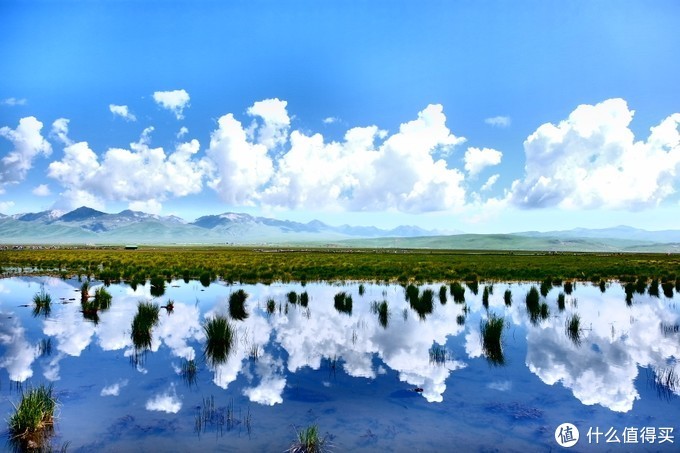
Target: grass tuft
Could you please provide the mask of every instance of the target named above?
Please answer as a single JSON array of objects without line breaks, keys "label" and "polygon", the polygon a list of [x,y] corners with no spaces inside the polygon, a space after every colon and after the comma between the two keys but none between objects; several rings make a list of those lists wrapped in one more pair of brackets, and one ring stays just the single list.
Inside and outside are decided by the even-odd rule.
[{"label": "grass tuft", "polygon": [[327,437],[320,437],[317,425],[311,425],[301,430],[296,430],[296,439],[287,451],[289,453],[320,453],[328,451],[330,446]]},{"label": "grass tuft", "polygon": [[351,315],[352,313],[352,308],[353,302],[351,296],[344,292],[339,292],[334,297],[334,306],[337,311]]},{"label": "grass tuft", "polygon": [[505,305],[509,307],[510,306],[512,305],[512,293],[510,289],[506,289],[504,293],[504,299]]},{"label": "grass tuft", "polygon": [[502,334],[504,326],[504,318],[498,317],[492,314],[488,319],[481,321],[480,328],[482,339],[482,347],[488,361],[493,365],[504,365],[505,363],[501,342]]},{"label": "grass tuft", "polygon": [[232,319],[237,320],[242,320],[246,319],[249,315],[245,308],[245,302],[249,295],[242,289],[240,289],[235,292],[231,293],[229,300],[229,312]]},{"label": "grass tuft", "polygon": [[19,405],[14,407],[15,411],[8,420],[9,428],[10,442],[18,447],[19,451],[42,451],[49,437],[53,433],[54,415],[56,404],[52,386],[42,386],[29,389],[23,393]]},{"label": "grass tuft", "polygon": [[34,295],[33,300],[34,306],[33,311],[33,315],[36,316],[42,315],[44,318],[48,317],[51,312],[51,296],[43,288],[41,292]]},{"label": "grass tuft", "polygon": [[581,343],[580,315],[574,313],[566,322],[566,329],[567,335],[576,345],[580,345]]},{"label": "grass tuft", "polygon": [[203,328],[206,338],[206,343],[204,353],[207,359],[214,365],[226,362],[227,359],[235,342],[236,334],[235,328],[228,322],[227,318],[219,315],[210,319],[204,323]]},{"label": "grass tuft", "polygon": [[138,309],[137,313],[133,319],[131,329],[131,338],[136,349],[141,350],[147,349],[151,347],[152,339],[151,329],[158,323],[160,308],[158,305],[148,302],[140,302],[138,305]]}]

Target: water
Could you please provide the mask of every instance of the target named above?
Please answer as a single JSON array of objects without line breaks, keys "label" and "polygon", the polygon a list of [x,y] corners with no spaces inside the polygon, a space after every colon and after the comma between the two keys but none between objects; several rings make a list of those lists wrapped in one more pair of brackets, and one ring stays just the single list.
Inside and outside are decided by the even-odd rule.
[{"label": "water", "polygon": [[[438,301],[439,284],[420,286],[420,292],[429,287],[435,292],[433,312],[422,319],[410,306],[402,286],[365,284],[365,294],[359,295],[359,284],[317,284],[229,285],[213,283],[207,289],[197,282],[172,281],[162,297],[152,298],[149,284],[134,289],[124,284],[107,287],[114,299],[110,309],[100,312],[98,324],[82,318],[78,281],[41,277],[0,279],[0,411],[6,419],[21,396],[16,381],[24,387],[52,382],[60,403],[53,446],[69,442],[69,451],[196,451],[200,450],[285,451],[295,437],[295,430],[316,423],[337,451],[549,450],[558,448],[554,429],[568,421],[579,427],[581,438],[575,450],[639,449],[675,451],[677,442],[632,443],[633,427],[638,441],[641,428],[671,428],[674,441],[680,418],[679,392],[654,385],[655,371],[680,372],[676,359],[680,356],[680,313],[673,298],[635,294],[631,307],[626,304],[624,291],[618,283],[610,283],[605,293],[588,284],[578,284],[561,312],[556,301],[561,288],[553,288],[544,300],[550,309],[548,318],[531,323],[524,300],[531,284],[494,284],[487,311],[482,304],[482,284],[477,295],[466,289],[466,304],[455,304],[450,293],[444,306]],[[204,361],[202,322],[216,314],[227,315],[229,293],[242,288],[249,294],[246,304],[249,318],[233,322],[238,331],[236,347],[226,362],[215,367]],[[129,336],[138,301],[152,300],[162,306],[173,299],[174,311],[161,310],[149,352],[137,353]],[[505,318],[502,342],[504,364],[489,363],[482,348],[480,324],[491,313]],[[32,297],[44,288],[53,297],[50,315],[33,314]],[[336,311],[333,297],[343,290],[353,298],[352,315]],[[566,331],[567,320],[577,312],[581,319],[580,341],[571,340]],[[308,292],[309,307],[286,304],[288,291]],[[181,374],[182,361],[196,359],[198,370],[193,383]],[[384,328],[370,303],[388,301],[389,317]],[[606,436],[587,438],[588,429],[615,432],[620,444],[606,443]],[[443,347],[445,363],[431,362],[430,351],[434,345]],[[507,308],[502,297],[508,287],[513,293],[513,305]],[[276,301],[275,312],[268,315],[265,304],[270,297]],[[90,294],[102,283],[92,282]]]}]

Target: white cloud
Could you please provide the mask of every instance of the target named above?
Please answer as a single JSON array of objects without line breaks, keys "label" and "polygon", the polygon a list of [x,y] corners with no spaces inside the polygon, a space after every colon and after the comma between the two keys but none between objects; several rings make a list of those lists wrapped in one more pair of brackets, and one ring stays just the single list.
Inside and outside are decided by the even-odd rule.
[{"label": "white cloud", "polygon": [[263,124],[255,130],[256,134],[256,142],[263,145],[270,150],[285,144],[288,137],[288,131],[290,124],[290,119],[286,110],[287,102],[276,98],[255,102],[246,112],[251,116],[261,117]]},{"label": "white cloud", "polygon": [[188,128],[183,126],[180,129],[176,135],[176,139],[180,139],[185,136],[189,132]]},{"label": "white cloud", "polygon": [[0,204],[0,213],[9,211],[15,204],[13,201],[1,201]]},{"label": "white cloud", "polygon": [[0,345],[3,345],[4,354],[0,356],[0,368],[5,368],[11,381],[23,382],[33,376],[32,364],[38,355],[38,351],[36,347],[30,344],[26,337],[26,331],[20,324],[16,317],[11,317],[8,313],[0,312],[3,321],[0,325]]},{"label": "white cloud", "polygon": [[273,173],[273,163],[267,152],[267,148],[262,144],[257,144],[249,141],[246,132],[239,121],[234,118],[232,114],[228,114],[221,117],[218,121],[218,129],[211,134],[210,146],[206,153],[216,166],[214,177],[208,182],[209,186],[216,190],[222,199],[229,204],[244,205],[254,205],[257,198],[257,190],[269,180]]},{"label": "white cloud", "polygon": [[37,186],[32,190],[33,194],[37,196],[47,196],[51,195],[51,192],[47,184],[41,184]]},{"label": "white cloud", "polygon": [[183,119],[183,109],[189,106],[190,96],[185,90],[181,89],[180,90],[166,91],[158,91],[153,94],[154,101],[162,107],[173,112],[178,120]]},{"label": "white cloud", "polygon": [[501,162],[502,156],[502,152],[488,148],[479,149],[481,148],[469,147],[464,156],[465,166],[465,170],[472,176],[476,175],[482,171],[485,167],[497,165]]},{"label": "white cloud", "polygon": [[118,396],[120,392],[121,388],[125,387],[128,383],[128,379],[124,379],[124,380],[103,388],[100,393],[101,396]]},{"label": "white cloud", "polygon": [[511,118],[508,116],[496,116],[494,117],[486,118],[484,121],[485,123],[495,127],[500,127],[502,128],[509,127],[511,123]]},{"label": "white cloud", "polygon": [[331,124],[335,123],[339,121],[339,118],[335,117],[328,117],[326,118],[325,118],[321,121],[325,124]]},{"label": "white cloud", "polygon": [[[447,150],[465,140],[450,133],[445,124],[446,118],[440,105],[430,105],[418,114],[418,119],[401,125],[398,132],[388,137],[375,126],[349,129],[343,142],[326,143],[321,134],[308,135],[294,130],[290,135],[290,147],[277,162],[277,171],[262,195],[263,204],[290,208],[372,210],[396,209],[411,212],[418,212],[456,208],[464,205],[465,191],[462,185],[465,176],[458,170],[448,168],[444,159],[435,160],[434,154]],[[385,137],[382,144],[375,143]]]},{"label": "white cloud", "polygon": [[500,176],[499,174],[495,174],[491,176],[490,176],[481,188],[480,191],[486,191],[490,190],[499,178]]},{"label": "white cloud", "polygon": [[32,167],[33,160],[39,155],[49,156],[52,150],[51,145],[45,140],[41,134],[43,124],[34,117],[26,117],[21,119],[16,129],[5,127],[0,128],[0,135],[12,142],[14,149],[0,160],[0,187],[9,184],[17,183],[23,180],[28,172]]},{"label": "white cloud", "polygon": [[171,384],[171,388],[166,392],[155,396],[146,402],[145,408],[150,411],[159,411],[173,414],[179,412],[182,406],[182,402],[179,398],[176,393],[174,384]]},{"label": "white cloud", "polygon": [[177,145],[175,151],[167,155],[162,148],[153,148],[149,146],[152,128],[147,128],[143,132],[138,142],[130,144],[130,149],[113,148],[106,151],[101,158],[90,148],[87,142],[74,143],[64,148],[64,157],[59,161],[52,162],[48,168],[48,176],[57,180],[66,189],[61,195],[60,207],[69,208],[81,206],[85,202],[90,206],[100,206],[106,201],[127,201],[132,209],[144,208],[155,213],[161,212],[161,202],[170,196],[179,197],[200,192],[207,165],[204,161],[193,158],[201,147],[197,140]]},{"label": "white cloud", "polygon": [[50,138],[56,139],[65,145],[70,145],[73,143],[68,137],[68,126],[70,121],[65,118],[59,118],[53,122],[52,127],[50,134]]},{"label": "white cloud", "polygon": [[24,98],[19,98],[11,97],[5,99],[0,102],[0,104],[8,106],[22,106],[27,104],[27,100]]},{"label": "white cloud", "polygon": [[586,209],[601,208],[634,210],[655,206],[674,193],[680,174],[680,113],[673,114],[654,127],[646,141],[635,141],[634,135],[629,126],[634,114],[623,99],[610,99],[595,105],[581,105],[557,125],[545,123],[524,141],[526,160],[524,179],[513,181],[510,197],[515,204],[524,207],[557,207],[571,209]]},{"label": "white cloud", "polygon": [[136,121],[136,116],[130,112],[127,105],[120,105],[110,104],[109,109],[113,115],[119,116],[127,121]]}]

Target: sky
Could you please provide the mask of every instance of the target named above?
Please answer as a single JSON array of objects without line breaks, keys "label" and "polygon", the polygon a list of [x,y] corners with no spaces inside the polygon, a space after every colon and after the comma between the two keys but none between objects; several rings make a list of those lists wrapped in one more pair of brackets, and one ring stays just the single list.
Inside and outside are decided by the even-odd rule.
[{"label": "sky", "polygon": [[676,58],[680,42],[680,4],[676,1],[363,1],[26,1],[2,0],[0,8],[0,214],[56,210],[66,211],[85,205],[108,212],[130,209],[191,219],[204,215],[235,211],[289,220],[389,227],[405,224],[431,229],[485,233],[608,227],[622,224],[653,230],[679,228],[680,208],[680,59]]}]

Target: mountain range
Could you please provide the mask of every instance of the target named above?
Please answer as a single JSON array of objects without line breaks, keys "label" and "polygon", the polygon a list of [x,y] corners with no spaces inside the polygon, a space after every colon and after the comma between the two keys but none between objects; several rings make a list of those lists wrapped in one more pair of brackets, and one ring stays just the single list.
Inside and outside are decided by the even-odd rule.
[{"label": "mountain range", "polygon": [[190,223],[176,216],[162,216],[129,210],[111,214],[83,206],[70,212],[46,211],[8,216],[0,214],[0,243],[95,243],[99,244],[148,243],[174,244],[179,243],[223,244],[227,243],[242,244],[284,243],[316,241],[337,241],[350,238],[401,237],[417,237],[443,234],[442,232],[426,230],[415,226],[401,226],[388,230],[378,228],[346,225],[331,226],[317,220],[305,223],[254,216],[242,213],[227,213],[203,216]]},{"label": "mountain range", "polygon": [[416,226],[401,226],[387,230],[372,226],[328,225],[318,220],[303,223],[230,212],[217,215],[205,215],[190,223],[177,216],[161,216],[137,211],[125,210],[118,213],[107,213],[84,206],[69,212],[47,211],[0,216],[0,244],[228,244],[251,245],[273,244],[361,247],[437,248],[442,249],[580,251],[680,252],[680,230],[649,231],[623,226],[601,229],[577,229],[545,232],[531,231],[508,234],[471,234],[426,230]]}]

